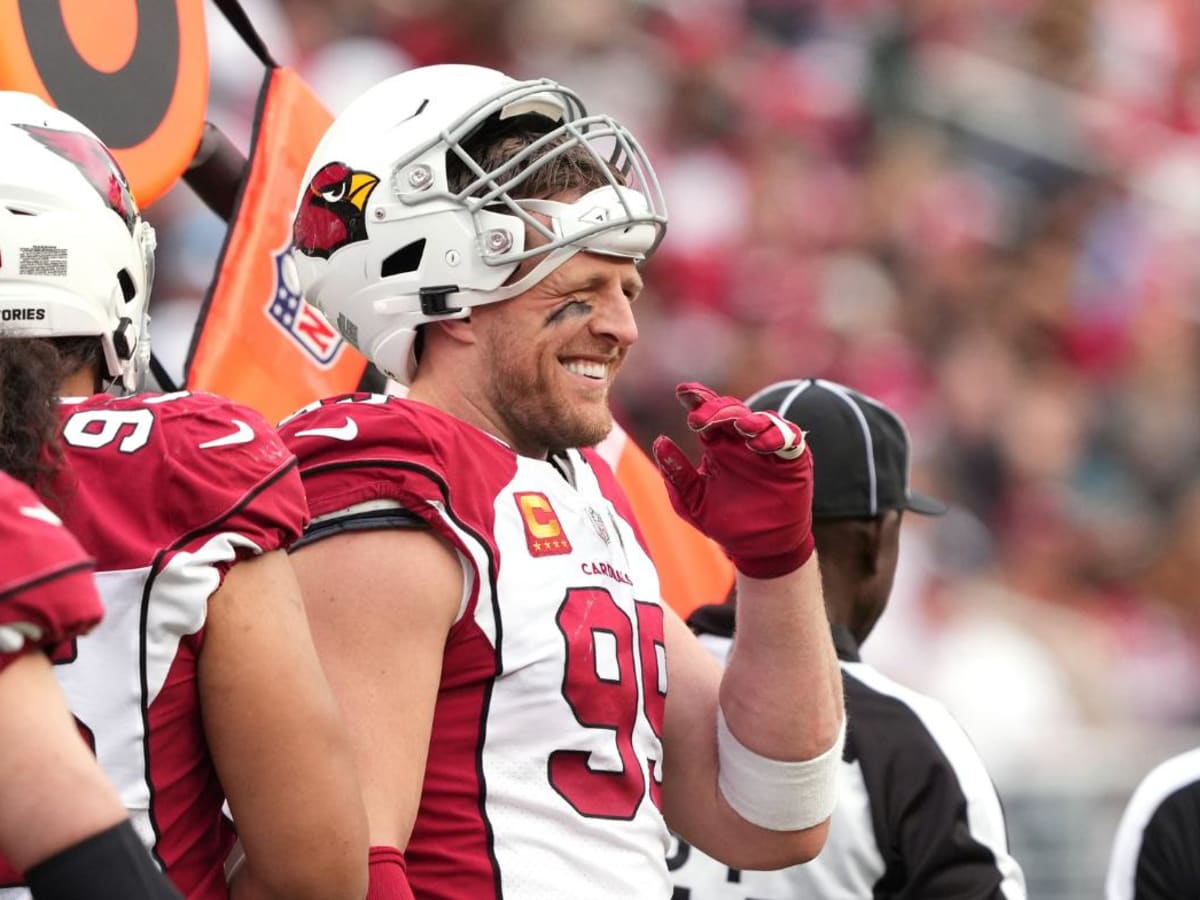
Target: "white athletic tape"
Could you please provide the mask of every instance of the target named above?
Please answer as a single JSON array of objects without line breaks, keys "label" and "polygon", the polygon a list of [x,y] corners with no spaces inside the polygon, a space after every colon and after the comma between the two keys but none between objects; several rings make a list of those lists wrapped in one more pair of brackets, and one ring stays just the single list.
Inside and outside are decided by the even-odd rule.
[{"label": "white athletic tape", "polygon": [[837,798],[837,783],[841,765],[845,731],[844,722],[832,747],[814,759],[792,762],[774,760],[760,755],[744,746],[729,730],[723,711],[718,705],[717,722],[719,770],[718,785],[726,801],[745,820],[762,828],[774,831],[798,831],[818,825],[832,814]]}]

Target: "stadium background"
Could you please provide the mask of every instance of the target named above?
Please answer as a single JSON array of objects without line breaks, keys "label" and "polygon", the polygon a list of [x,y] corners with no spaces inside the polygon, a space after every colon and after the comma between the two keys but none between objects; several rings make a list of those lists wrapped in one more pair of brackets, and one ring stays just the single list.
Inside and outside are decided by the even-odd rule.
[{"label": "stadium background", "polygon": [[[1192,582],[1200,563],[1200,9],[1191,0],[245,0],[244,6],[278,61],[295,66],[335,112],[366,85],[407,66],[441,62],[491,64],[519,76],[555,76],[631,127],[647,147],[663,180],[672,219],[668,240],[646,270],[648,290],[639,303],[640,343],[616,384],[618,417],[642,444],[683,424],[671,392],[676,381],[695,378],[742,396],[774,380],[803,375],[830,377],[882,398],[907,418],[916,449],[914,485],[951,501],[955,510],[941,521],[908,521],[894,603],[864,651],[884,671],[943,700],[962,721],[989,765],[1008,810],[1013,850],[1026,869],[1032,898],[1067,900],[1097,897],[1119,809],[1146,768],[1200,737],[1200,596]],[[222,241],[224,225],[181,185],[149,209],[161,239],[152,331],[157,353],[177,375]],[[211,118],[245,150],[262,67],[210,7]]]}]

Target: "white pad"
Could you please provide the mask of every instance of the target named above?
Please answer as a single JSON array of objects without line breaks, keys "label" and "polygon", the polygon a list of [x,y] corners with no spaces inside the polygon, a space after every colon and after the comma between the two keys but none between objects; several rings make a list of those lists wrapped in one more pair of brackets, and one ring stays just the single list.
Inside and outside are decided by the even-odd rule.
[{"label": "white pad", "polygon": [[727,802],[745,820],[759,827],[774,831],[798,831],[818,825],[831,815],[836,804],[838,775],[841,768],[845,731],[844,721],[833,746],[814,759],[791,762],[774,760],[758,754],[743,745],[730,731],[722,709],[718,706],[717,723],[719,771],[718,780],[719,789]]}]

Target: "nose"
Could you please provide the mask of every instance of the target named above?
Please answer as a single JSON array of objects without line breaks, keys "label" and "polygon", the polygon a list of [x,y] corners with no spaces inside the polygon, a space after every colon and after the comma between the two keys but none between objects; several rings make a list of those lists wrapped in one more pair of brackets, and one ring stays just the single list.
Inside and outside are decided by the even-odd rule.
[{"label": "nose", "polygon": [[631,346],[638,340],[638,330],[630,298],[626,296],[619,279],[614,279],[607,285],[595,314],[591,321],[591,328],[594,334],[607,339],[624,348]]}]

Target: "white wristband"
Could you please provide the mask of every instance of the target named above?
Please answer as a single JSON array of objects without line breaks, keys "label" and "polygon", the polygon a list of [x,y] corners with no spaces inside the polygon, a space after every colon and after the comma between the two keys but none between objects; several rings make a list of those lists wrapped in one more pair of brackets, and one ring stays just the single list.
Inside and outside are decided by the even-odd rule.
[{"label": "white wristband", "polygon": [[717,725],[719,771],[717,784],[726,801],[745,820],[759,827],[774,831],[798,831],[818,825],[830,816],[836,803],[838,775],[841,765],[845,731],[844,721],[833,746],[814,759],[791,762],[774,760],[758,754],[744,746],[730,731],[722,709],[718,705]]}]

